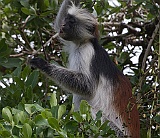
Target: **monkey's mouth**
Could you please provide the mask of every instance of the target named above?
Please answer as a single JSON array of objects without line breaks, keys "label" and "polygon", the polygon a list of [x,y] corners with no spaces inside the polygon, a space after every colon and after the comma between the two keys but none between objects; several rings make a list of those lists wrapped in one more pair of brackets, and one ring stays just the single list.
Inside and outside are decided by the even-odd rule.
[{"label": "monkey's mouth", "polygon": [[65,38],[66,34],[63,30],[64,29],[60,29],[59,37],[60,35],[60,37]]},{"label": "monkey's mouth", "polygon": [[60,34],[63,34],[64,32],[61,28],[60,30]]},{"label": "monkey's mouth", "polygon": [[61,28],[60,31],[59,35],[60,33],[60,35],[64,35],[64,32]]}]

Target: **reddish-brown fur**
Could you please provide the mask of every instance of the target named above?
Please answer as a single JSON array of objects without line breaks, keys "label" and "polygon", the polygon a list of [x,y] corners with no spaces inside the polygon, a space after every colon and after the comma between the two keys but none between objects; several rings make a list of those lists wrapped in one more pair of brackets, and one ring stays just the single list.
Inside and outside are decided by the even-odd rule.
[{"label": "reddish-brown fur", "polygon": [[131,134],[132,135],[127,137],[136,138],[140,138],[140,129],[139,116],[135,99],[132,94],[132,91],[131,86],[129,80],[125,76],[121,75],[119,75],[119,85],[117,85],[117,88],[115,92],[115,100],[114,105],[118,112],[119,112],[119,117],[120,115],[124,123],[124,130],[126,126],[129,131],[130,131]]}]

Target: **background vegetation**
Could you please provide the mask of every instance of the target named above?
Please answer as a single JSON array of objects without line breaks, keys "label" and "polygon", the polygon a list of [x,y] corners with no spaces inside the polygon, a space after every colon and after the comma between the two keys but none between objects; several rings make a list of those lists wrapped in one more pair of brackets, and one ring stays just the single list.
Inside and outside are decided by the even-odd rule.
[{"label": "background vegetation", "polygon": [[[51,62],[55,62],[65,67],[67,59],[67,55],[62,50],[62,44],[56,39],[52,37],[55,33],[53,27],[53,23],[62,0],[0,0],[0,138],[5,138],[9,137],[18,138],[35,138],[70,137],[72,138],[93,136],[96,137],[100,135],[104,137],[115,137],[114,132],[107,126],[107,122],[100,124],[101,112],[98,112],[95,120],[92,119],[89,111],[90,108],[86,102],[82,100],[80,112],[73,112],[72,95],[68,95],[37,70],[32,70],[27,63],[28,59],[33,56],[40,56]],[[97,18],[99,22],[100,36],[100,43],[109,53],[113,61],[117,64],[118,68],[124,72],[129,78],[131,82],[134,96],[136,97],[139,111],[141,126],[141,138],[156,138],[160,137],[160,92],[159,88],[160,72],[159,74],[160,64],[160,4],[159,0],[118,0],[119,3],[110,2],[109,0],[82,0],[81,4],[94,14]]]}]

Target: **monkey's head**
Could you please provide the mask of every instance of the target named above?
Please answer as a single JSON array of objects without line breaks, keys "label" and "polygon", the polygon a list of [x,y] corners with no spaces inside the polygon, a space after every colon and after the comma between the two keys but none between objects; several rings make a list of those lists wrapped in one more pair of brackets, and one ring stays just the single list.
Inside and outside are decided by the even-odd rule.
[{"label": "monkey's head", "polygon": [[91,13],[90,14],[87,10],[76,7],[73,3],[72,5],[68,10],[68,12],[65,18],[62,23],[60,31],[60,37],[66,40],[71,41],[82,42],[84,41],[89,40],[94,37],[97,37],[97,24],[98,24],[96,20]]}]

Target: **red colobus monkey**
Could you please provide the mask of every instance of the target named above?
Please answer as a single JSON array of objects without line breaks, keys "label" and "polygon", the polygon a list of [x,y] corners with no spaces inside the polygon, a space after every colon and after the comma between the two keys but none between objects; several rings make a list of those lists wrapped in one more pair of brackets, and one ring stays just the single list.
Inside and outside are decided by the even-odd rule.
[{"label": "red colobus monkey", "polygon": [[132,96],[131,85],[127,78],[119,71],[115,65],[110,59],[107,52],[99,45],[97,37],[97,22],[93,15],[86,10],[79,7],[79,0],[64,0],[58,13],[55,23],[55,29],[59,34],[60,40],[64,43],[64,47],[65,51],[69,54],[68,64],[68,68],[61,67],[53,64],[51,64],[40,58],[35,58],[30,61],[31,66],[39,69],[46,74],[51,78],[61,87],[69,92],[73,92],[73,101],[76,110],[78,110],[81,100],[86,100],[92,107],[91,111],[94,118],[96,114],[100,109],[102,112],[102,120],[105,121],[106,119],[110,121],[110,126],[116,133],[118,137],[125,137],[140,138],[140,130],[139,117],[135,100]]}]

